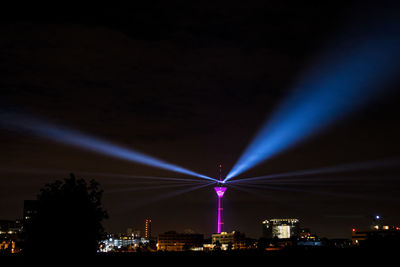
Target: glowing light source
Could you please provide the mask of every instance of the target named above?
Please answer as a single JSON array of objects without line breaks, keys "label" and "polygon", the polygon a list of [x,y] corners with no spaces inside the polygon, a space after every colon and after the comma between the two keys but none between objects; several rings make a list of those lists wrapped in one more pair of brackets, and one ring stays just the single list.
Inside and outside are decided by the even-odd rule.
[{"label": "glowing light source", "polygon": [[214,188],[216,192],[218,197],[221,198],[222,198],[227,188],[223,187],[216,187]]},{"label": "glowing light source", "polygon": [[343,38],[337,42],[335,48],[319,57],[319,59],[294,88],[293,93],[288,96],[262,127],[231,170],[225,179],[226,181],[236,176],[291,147],[322,130],[333,123],[338,121],[346,115],[369,102],[395,77],[400,55],[400,36],[397,31],[399,23],[392,21],[364,28],[370,32],[363,32],[361,28],[350,33],[350,37]]},{"label": "glowing light source", "polygon": [[217,233],[221,233],[222,228],[224,223],[223,224],[222,217],[222,208],[221,201],[227,188],[225,187],[214,187],[215,191],[218,197],[218,208],[217,225]]},{"label": "glowing light source", "polygon": [[82,133],[35,119],[14,114],[3,114],[0,118],[1,124],[21,130],[29,132],[37,136],[49,139],[61,143],[75,146],[106,155],[150,166],[205,179],[213,181],[217,181],[217,180],[170,163],[131,149],[96,138],[86,135]]}]

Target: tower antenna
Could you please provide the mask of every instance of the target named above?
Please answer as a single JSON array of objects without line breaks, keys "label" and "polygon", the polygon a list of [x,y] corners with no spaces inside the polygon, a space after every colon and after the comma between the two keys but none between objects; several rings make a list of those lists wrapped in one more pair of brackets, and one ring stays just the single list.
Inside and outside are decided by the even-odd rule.
[{"label": "tower antenna", "polygon": [[218,178],[221,183],[222,181],[222,164],[218,164]]}]

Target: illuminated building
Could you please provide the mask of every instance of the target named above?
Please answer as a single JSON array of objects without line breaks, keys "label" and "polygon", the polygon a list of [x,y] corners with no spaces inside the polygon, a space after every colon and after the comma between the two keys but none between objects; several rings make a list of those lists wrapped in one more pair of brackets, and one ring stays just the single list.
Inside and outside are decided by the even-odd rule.
[{"label": "illuminated building", "polygon": [[380,239],[390,237],[395,237],[400,238],[400,227],[392,226],[385,226],[385,225],[380,228],[376,228],[363,230],[359,230],[354,228],[352,230],[352,244],[357,246],[369,240]]},{"label": "illuminated building", "polygon": [[178,233],[174,231],[170,231],[165,233],[158,236],[157,250],[162,251],[175,251],[198,250],[203,250],[204,237],[202,234],[184,233]]},{"label": "illuminated building", "polygon": [[383,218],[379,215],[375,215],[372,219],[372,223],[369,229],[361,229],[352,228],[352,244],[357,246],[361,245],[367,241],[373,240],[382,239],[393,237],[400,238],[400,227],[384,225],[383,222]]},{"label": "illuminated building", "polygon": [[16,243],[20,243],[20,235],[22,231],[22,223],[18,220],[13,221],[11,220],[0,220],[0,252],[3,251],[7,251],[10,253],[15,253],[20,251],[20,247],[16,247]]},{"label": "illuminated building", "polygon": [[147,245],[151,242],[147,239],[143,238],[136,238],[131,235],[128,235],[118,234],[116,235],[109,235],[108,234],[107,239],[99,241],[99,251],[102,252],[109,252],[121,250],[121,249],[126,250],[133,250],[137,249],[140,245]]},{"label": "illuminated building", "polygon": [[230,233],[224,232],[222,232],[218,234],[212,234],[212,244],[215,245],[219,244],[220,245],[222,250],[226,250],[228,247],[228,245],[232,245],[232,249],[246,249],[246,242],[245,235],[237,231],[234,231]]},{"label": "illuminated building", "polygon": [[299,238],[302,239],[307,239],[311,237],[312,237],[310,229],[306,228],[301,228],[299,232]]},{"label": "illuminated building", "polygon": [[128,236],[132,236],[133,238],[137,239],[141,237],[141,233],[140,230],[135,229],[131,228],[127,228],[127,231],[126,232]]},{"label": "illuminated building", "polygon": [[0,235],[14,235],[18,234],[22,232],[22,225],[20,221],[18,220],[0,220]]},{"label": "illuminated building", "polygon": [[300,236],[299,235],[300,228],[299,230],[300,223],[298,219],[270,219],[262,222],[263,226],[263,237],[268,238],[288,239],[288,238]]},{"label": "illuminated building", "polygon": [[149,238],[147,239],[151,238],[151,221],[152,223],[151,218],[150,220],[149,218],[145,220],[145,238]]}]

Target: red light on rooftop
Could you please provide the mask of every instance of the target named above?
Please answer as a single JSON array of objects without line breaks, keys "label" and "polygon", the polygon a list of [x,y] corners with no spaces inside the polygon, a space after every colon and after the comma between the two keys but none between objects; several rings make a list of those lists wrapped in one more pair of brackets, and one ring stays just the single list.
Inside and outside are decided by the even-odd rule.
[{"label": "red light on rooftop", "polygon": [[353,227],[352,232],[355,232],[357,230],[354,228]]}]

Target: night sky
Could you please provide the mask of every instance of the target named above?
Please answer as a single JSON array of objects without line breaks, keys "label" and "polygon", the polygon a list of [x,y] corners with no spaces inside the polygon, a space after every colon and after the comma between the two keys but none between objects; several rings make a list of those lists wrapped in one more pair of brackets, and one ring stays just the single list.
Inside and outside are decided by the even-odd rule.
[{"label": "night sky", "polygon": [[[324,1],[293,4],[280,1],[254,1],[242,6],[231,1],[220,1],[218,5],[199,2],[190,6],[179,1],[160,1],[144,6],[83,6],[43,7],[34,5],[23,7],[11,6],[1,10],[0,42],[0,112],[15,112],[32,116],[134,149],[211,177],[217,177],[217,163],[223,163],[225,176],[263,123],[315,59],[317,53],[329,46],[335,46],[336,37],[353,27],[363,27],[368,20],[389,16],[400,9],[384,2],[378,7],[364,1],[328,2]],[[51,141],[12,129],[0,128],[0,219],[22,218],[23,200],[34,199],[43,185],[58,179],[67,178],[72,171],[79,177],[98,180],[105,192],[103,203],[111,217],[103,223],[108,232],[124,232],[129,226],[143,231],[145,218],[152,217],[154,235],[170,230],[182,231],[191,229],[209,236],[216,228],[216,196],[211,186],[168,198],[159,197],[187,187],[156,189],[141,188],[169,183],[127,178],[122,175],[185,177],[181,174],[141,165]],[[261,237],[261,221],[268,218],[292,217],[300,218],[302,226],[323,237],[350,237],[352,227],[364,228],[369,226],[371,215],[380,214],[388,224],[400,225],[400,168],[394,164],[389,167],[314,176],[314,184],[280,185],[281,190],[253,189],[254,194],[229,188],[224,198],[225,231],[239,230],[254,238]],[[400,159],[399,79],[384,85],[383,94],[361,109],[312,137],[242,174],[239,178],[251,177],[361,162]]]}]

